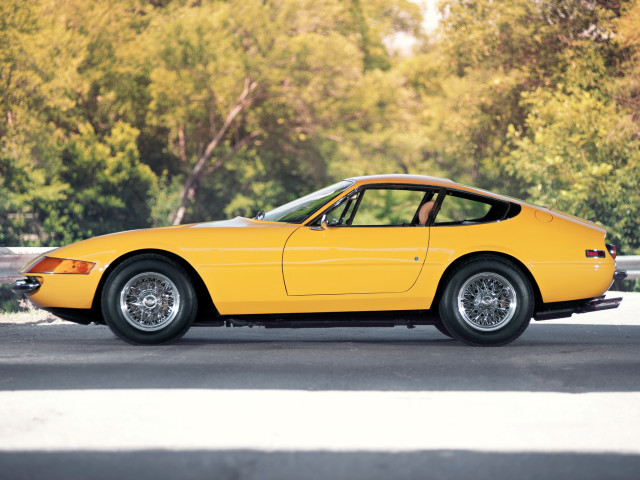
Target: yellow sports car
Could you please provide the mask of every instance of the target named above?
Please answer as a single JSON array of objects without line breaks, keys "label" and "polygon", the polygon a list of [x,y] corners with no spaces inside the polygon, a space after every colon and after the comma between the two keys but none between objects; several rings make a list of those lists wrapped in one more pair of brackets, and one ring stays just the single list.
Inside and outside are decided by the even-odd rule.
[{"label": "yellow sports car", "polygon": [[472,345],[504,345],[520,336],[533,318],[540,320],[565,317],[578,313],[619,307],[620,299],[604,299],[603,294],[615,278],[624,278],[625,272],[615,270],[616,247],[605,244],[606,230],[599,225],[556,211],[437,178],[423,176],[389,175],[349,178],[256,217],[118,233],[85,240],[47,253],[20,270],[27,278],[16,281],[14,292],[27,294],[35,304],[63,318],[80,323],[105,322],[117,336],[132,343],[156,344],[179,339],[192,325],[290,327],[434,325],[444,334]]}]

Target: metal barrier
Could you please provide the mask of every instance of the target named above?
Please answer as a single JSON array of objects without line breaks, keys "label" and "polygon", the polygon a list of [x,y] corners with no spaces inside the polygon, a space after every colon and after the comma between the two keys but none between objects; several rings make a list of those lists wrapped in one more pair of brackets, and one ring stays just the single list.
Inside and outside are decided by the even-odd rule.
[{"label": "metal barrier", "polygon": [[[16,247],[0,247],[0,283],[12,283],[15,279],[19,278],[18,269],[22,267],[39,255],[48,251],[52,250],[52,248]],[[616,261],[619,269],[627,270],[627,279],[640,279],[640,255],[635,256],[618,256]]]},{"label": "metal barrier", "polygon": [[11,283],[21,277],[17,272],[21,268],[38,256],[53,249],[49,247],[0,247],[0,284],[5,283]]},{"label": "metal barrier", "polygon": [[634,256],[618,256],[616,260],[618,268],[627,271],[627,279],[640,279],[640,255],[636,255]]}]

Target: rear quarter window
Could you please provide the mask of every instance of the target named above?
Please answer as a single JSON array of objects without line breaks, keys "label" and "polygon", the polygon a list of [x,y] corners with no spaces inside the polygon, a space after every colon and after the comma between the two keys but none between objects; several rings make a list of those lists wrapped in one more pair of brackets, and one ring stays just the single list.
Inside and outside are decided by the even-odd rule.
[{"label": "rear quarter window", "polygon": [[494,222],[511,218],[518,214],[521,208],[518,204],[508,202],[489,198],[464,194],[457,192],[447,192],[442,204],[437,214],[434,225],[465,225]]}]

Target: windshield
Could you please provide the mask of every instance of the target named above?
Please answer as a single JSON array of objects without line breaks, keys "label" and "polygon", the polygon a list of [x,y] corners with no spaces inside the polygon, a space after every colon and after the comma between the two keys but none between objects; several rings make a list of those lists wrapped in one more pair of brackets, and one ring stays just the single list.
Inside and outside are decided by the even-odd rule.
[{"label": "windshield", "polygon": [[344,180],[335,184],[317,191],[267,212],[261,219],[269,221],[293,223],[301,223],[314,213],[321,207],[351,186],[355,182]]}]

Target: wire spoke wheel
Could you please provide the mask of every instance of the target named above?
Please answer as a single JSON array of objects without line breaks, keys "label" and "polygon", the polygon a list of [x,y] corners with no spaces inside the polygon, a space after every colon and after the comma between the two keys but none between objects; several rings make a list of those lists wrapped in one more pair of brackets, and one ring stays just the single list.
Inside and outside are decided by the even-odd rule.
[{"label": "wire spoke wheel", "polygon": [[439,305],[439,314],[444,326],[451,336],[468,344],[479,346],[496,346],[508,344],[519,337],[527,327],[533,315],[535,300],[533,288],[525,273],[507,259],[489,254],[472,257],[458,266],[448,278]]},{"label": "wire spoke wheel", "polygon": [[198,311],[198,299],[189,273],[178,262],[155,253],[144,253],[125,259],[110,272],[104,285],[101,298],[101,308],[105,322],[116,336],[129,343],[150,345],[172,342],[182,337],[194,322]]},{"label": "wire spoke wheel", "polygon": [[499,329],[508,323],[514,316],[517,306],[517,296],[514,288],[508,280],[499,274],[488,272],[483,272],[470,277],[462,286],[459,291],[457,300],[459,312],[465,322],[475,329],[482,331],[491,331]]},{"label": "wire spoke wheel", "polygon": [[181,298],[176,286],[167,276],[154,272],[144,272],[133,277],[125,284],[120,293],[120,311],[127,322],[137,329],[145,331],[154,331],[164,328],[176,318],[181,306]]}]

